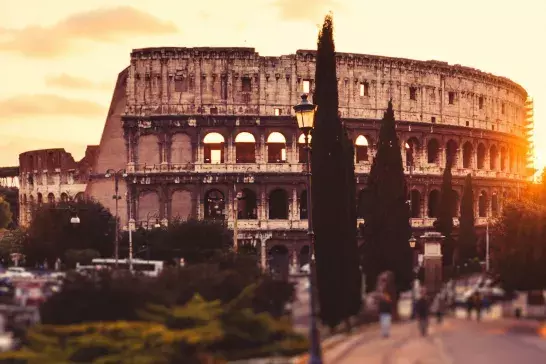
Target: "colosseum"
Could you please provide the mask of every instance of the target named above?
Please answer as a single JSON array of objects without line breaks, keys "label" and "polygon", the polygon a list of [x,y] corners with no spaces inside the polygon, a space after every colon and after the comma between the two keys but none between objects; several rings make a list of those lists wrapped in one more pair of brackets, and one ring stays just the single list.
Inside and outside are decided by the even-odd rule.
[{"label": "colosseum", "polygon": [[[105,176],[107,170],[118,170],[120,203],[118,212],[124,229],[187,218],[220,219],[236,230],[238,241],[256,245],[263,267],[270,263],[272,255],[284,257],[284,263],[303,264],[307,258],[307,214],[305,182],[303,171],[306,156],[302,149],[303,138],[297,127],[292,107],[299,103],[302,92],[314,96],[315,51],[300,50],[293,54],[276,57],[262,57],[252,48],[148,48],[134,50],[128,67],[119,74],[86,194],[96,198],[113,211],[114,178]],[[518,194],[521,187],[531,179],[534,171],[527,164],[527,153],[532,153],[529,132],[532,127],[532,102],[524,88],[512,81],[471,68],[434,61],[423,61],[357,54],[337,53],[337,63],[340,113],[354,143],[359,210],[365,202],[362,193],[375,152],[380,122],[389,99],[393,100],[402,155],[408,178],[413,229],[430,229],[438,211],[441,176],[448,157],[453,159],[454,194],[460,199],[464,175],[473,175],[477,224],[482,227],[489,218],[498,214],[506,197]],[[63,182],[50,192],[45,182],[51,177],[22,156],[20,174],[40,173],[33,186],[23,184],[23,194],[39,193],[62,193]],[[456,225],[459,207],[453,213]]]},{"label": "colosseum", "polygon": [[54,203],[58,201],[65,201],[83,198],[92,168],[94,159],[98,151],[98,146],[87,146],[84,158],[77,163],[71,154],[62,149],[49,149],[29,151],[19,155],[19,224],[26,227],[31,219],[31,213],[34,206],[39,206],[45,203]]}]

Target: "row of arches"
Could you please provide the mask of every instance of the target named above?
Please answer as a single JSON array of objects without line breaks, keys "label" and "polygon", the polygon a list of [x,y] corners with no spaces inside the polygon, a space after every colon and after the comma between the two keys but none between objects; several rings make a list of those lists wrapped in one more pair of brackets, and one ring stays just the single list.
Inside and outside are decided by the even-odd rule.
[{"label": "row of arches", "polygon": [[44,203],[48,203],[52,204],[58,202],[80,201],[84,201],[84,193],[82,192],[77,193],[76,195],[72,197],[67,193],[61,193],[58,198],[51,192],[47,194],[45,202],[42,192],[37,192],[36,197],[32,194],[30,194],[27,199],[27,193],[21,195],[20,198],[23,204],[31,203],[32,204],[36,203],[40,205]]}]

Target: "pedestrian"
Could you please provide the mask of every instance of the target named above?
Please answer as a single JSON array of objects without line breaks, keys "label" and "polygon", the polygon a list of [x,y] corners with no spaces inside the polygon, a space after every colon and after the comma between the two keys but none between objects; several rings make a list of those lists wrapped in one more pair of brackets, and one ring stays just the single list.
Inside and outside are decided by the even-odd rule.
[{"label": "pedestrian", "polygon": [[437,323],[440,324],[443,322],[443,318],[445,314],[446,308],[447,310],[447,301],[443,293],[437,295],[436,310]]},{"label": "pedestrian", "polygon": [[422,336],[427,336],[428,327],[429,305],[425,290],[421,292],[421,296],[416,303],[416,313],[418,321],[419,328]]},{"label": "pedestrian", "polygon": [[383,338],[388,338],[390,334],[390,329],[392,318],[392,299],[388,293],[384,293],[381,297],[379,301],[379,314],[381,331]]},{"label": "pedestrian", "polygon": [[473,301],[476,311],[476,317],[478,322],[481,321],[481,317],[482,301],[481,293],[477,292],[474,295],[474,303]]},{"label": "pedestrian", "polygon": [[467,310],[467,319],[469,320],[471,319],[472,311],[474,307],[473,296],[469,296],[471,297],[468,297],[466,302]]}]

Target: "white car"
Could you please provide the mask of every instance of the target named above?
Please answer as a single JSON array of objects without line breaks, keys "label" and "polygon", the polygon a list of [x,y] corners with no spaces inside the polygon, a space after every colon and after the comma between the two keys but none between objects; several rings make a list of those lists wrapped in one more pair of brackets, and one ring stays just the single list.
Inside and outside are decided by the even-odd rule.
[{"label": "white car", "polygon": [[26,271],[24,268],[20,267],[9,267],[2,275],[2,277],[9,278],[34,278],[34,275],[30,272]]}]

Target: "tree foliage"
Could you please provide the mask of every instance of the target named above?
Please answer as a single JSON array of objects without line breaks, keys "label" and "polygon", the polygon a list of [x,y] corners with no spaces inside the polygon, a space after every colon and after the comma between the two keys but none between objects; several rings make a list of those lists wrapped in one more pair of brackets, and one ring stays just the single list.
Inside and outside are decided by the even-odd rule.
[{"label": "tree foliage", "polygon": [[328,14],[319,35],[313,101],[318,106],[312,138],[312,196],[313,200],[312,215],[314,220],[316,269],[320,315],[324,323],[332,327],[348,317],[358,312],[360,304],[360,277],[357,257],[355,200],[354,195],[355,184],[352,152],[338,113],[338,95],[335,50],[333,35],[333,18]]},{"label": "tree foliage", "polygon": [[493,267],[500,276],[506,288],[520,290],[543,290],[546,284],[546,206],[526,196],[521,196],[523,198],[505,203],[500,217],[492,229],[492,249]]},{"label": "tree foliage", "polygon": [[0,196],[0,230],[3,229],[7,228],[12,222],[12,218],[13,216],[10,208],[10,204],[6,201],[4,197]]},{"label": "tree foliage", "polygon": [[458,256],[459,262],[463,263],[468,260],[475,258],[477,255],[477,235],[475,230],[474,201],[474,197],[472,183],[472,178],[470,174],[468,174],[465,179],[464,188],[461,203],[461,208],[459,232],[459,236],[457,244]]},{"label": "tree foliage", "polygon": [[364,256],[367,285],[372,290],[375,286],[378,275],[385,271],[393,271],[396,286],[399,291],[409,288],[412,278],[412,252],[408,242],[411,235],[410,216],[410,210],[407,202],[407,187],[403,169],[400,143],[396,133],[394,113],[392,101],[389,101],[388,108],[385,113],[381,124],[377,146],[377,153],[374,159],[368,179],[366,195],[368,202],[364,209],[364,220],[363,235],[365,240],[364,251]]},{"label": "tree foliage", "polygon": [[[18,225],[19,209],[19,189],[15,187],[8,187],[0,186],[0,195],[9,205],[9,209],[11,212],[11,221],[6,227],[11,229]],[[0,216],[0,228],[2,227],[1,220]]]},{"label": "tree foliage", "polygon": [[453,233],[453,214],[455,207],[455,196],[452,185],[452,165],[453,163],[452,158],[447,158],[443,176],[440,194],[439,209],[438,217],[434,225],[436,230],[442,233],[445,237],[442,247],[443,261],[443,266],[450,265],[453,261],[454,245],[452,233]]},{"label": "tree foliage", "polygon": [[[59,204],[46,204],[39,207],[33,212],[33,218],[28,230],[28,236],[23,247],[24,252],[30,264],[47,260],[50,265],[54,263],[57,258],[63,258],[68,249],[92,249],[97,251],[103,256],[107,257],[112,256],[116,231],[115,220],[111,213],[99,203],[91,200],[77,201],[63,202]],[[71,218],[77,215],[81,222],[77,224],[71,223]]]}]

